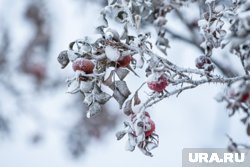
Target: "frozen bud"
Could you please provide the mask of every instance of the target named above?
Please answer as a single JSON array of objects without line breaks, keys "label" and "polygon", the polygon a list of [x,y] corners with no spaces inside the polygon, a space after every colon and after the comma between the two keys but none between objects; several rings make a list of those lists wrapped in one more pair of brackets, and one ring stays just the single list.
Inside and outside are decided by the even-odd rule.
[{"label": "frozen bud", "polygon": [[64,68],[68,65],[69,61],[68,55],[66,50],[64,51],[62,51],[59,55],[57,59],[60,64],[61,64],[61,68],[63,69]]}]

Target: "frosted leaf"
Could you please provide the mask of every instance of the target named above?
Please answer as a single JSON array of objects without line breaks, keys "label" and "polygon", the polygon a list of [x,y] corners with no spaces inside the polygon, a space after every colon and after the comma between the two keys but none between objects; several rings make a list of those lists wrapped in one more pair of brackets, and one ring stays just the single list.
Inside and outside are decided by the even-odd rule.
[{"label": "frosted leaf", "polygon": [[159,17],[154,21],[154,25],[155,24],[159,27],[164,26],[167,22],[166,18],[162,16],[160,17]]},{"label": "frosted leaf", "polygon": [[96,103],[91,104],[89,107],[89,109],[87,113],[87,117],[90,118],[100,113],[101,112],[101,108],[100,104],[95,102]]},{"label": "frosted leaf", "polygon": [[95,99],[98,103],[103,104],[104,104],[112,97],[110,95],[104,92],[102,92],[98,94],[95,94]]},{"label": "frosted leaf", "polygon": [[105,33],[105,39],[107,39],[111,40],[112,39],[118,42],[119,40],[120,42],[120,36],[118,32],[116,30],[109,28]]},{"label": "frosted leaf", "polygon": [[[92,47],[91,46],[88,42],[82,41],[81,42],[81,52],[86,53],[90,53],[92,51]],[[88,40],[88,38],[85,39]]]},{"label": "frosted leaf", "polygon": [[143,68],[144,64],[144,61],[143,57],[139,57],[141,58],[137,59],[136,64],[137,67],[139,68]]},{"label": "frosted leaf", "polygon": [[116,137],[118,141],[119,140],[123,138],[126,134],[126,131],[124,130],[122,131],[120,131],[116,133]]},{"label": "frosted leaf", "polygon": [[105,53],[108,59],[112,61],[117,61],[118,60],[120,56],[120,52],[118,51],[119,50],[110,46],[106,46],[105,51]]},{"label": "frosted leaf", "polygon": [[67,93],[75,93],[79,91],[79,81],[75,80],[73,80],[73,81],[69,83],[67,91]]},{"label": "frosted leaf", "polygon": [[246,124],[249,118],[247,115],[245,118],[244,116],[241,120],[242,123],[245,124]]},{"label": "frosted leaf", "polygon": [[128,140],[131,146],[136,146],[137,144],[136,138],[134,134],[130,133],[128,133]]},{"label": "frosted leaf", "polygon": [[98,18],[99,25],[106,28],[107,26],[108,28],[108,23],[107,19],[106,19],[104,14],[102,15]]},{"label": "frosted leaf", "polygon": [[145,139],[145,133],[141,133],[141,134],[136,137],[138,138],[136,138],[138,143],[141,142],[143,142]]},{"label": "frosted leaf", "polygon": [[130,90],[129,90],[127,85],[125,81],[115,81],[114,84],[115,86],[124,97],[126,98],[131,94]]},{"label": "frosted leaf", "polygon": [[61,68],[63,69],[64,68],[68,65],[69,61],[68,55],[66,50],[64,51],[62,51],[59,55],[57,59],[60,64],[61,64]]},{"label": "frosted leaf", "polygon": [[111,5],[112,5],[118,1],[116,0],[108,0],[108,4]]},{"label": "frosted leaf", "polygon": [[140,147],[139,147],[143,154],[147,156],[153,157],[153,154],[145,149],[144,147],[141,147],[144,145],[140,144],[143,145]]},{"label": "frosted leaf", "polygon": [[156,44],[158,48],[164,52],[165,52],[166,47],[167,48],[170,48],[169,44],[169,40],[166,38],[162,37],[158,37]]},{"label": "frosted leaf", "polygon": [[247,127],[247,135],[250,136],[250,124],[248,124]]},{"label": "frosted leaf", "polygon": [[198,26],[202,28],[203,28],[207,27],[207,23],[208,24],[206,20],[204,19],[202,19],[198,21]]},{"label": "frosted leaf", "polygon": [[93,97],[94,98],[92,93],[85,93],[85,96],[84,103],[88,105],[89,107],[92,103],[93,101]]},{"label": "frosted leaf", "polygon": [[115,99],[119,104],[120,110],[122,107],[122,106],[126,99],[120,92],[121,91],[115,90],[114,89],[113,96]]},{"label": "frosted leaf", "polygon": [[81,81],[80,86],[80,90],[83,92],[88,92],[92,91],[94,86],[94,82],[92,81]]},{"label": "frosted leaf", "polygon": [[135,134],[138,136],[142,134],[144,134],[144,127],[143,129],[144,125],[144,122],[140,121],[136,121],[136,123],[134,124],[136,124],[134,128],[135,128]]},{"label": "frosted leaf", "polygon": [[146,146],[146,149],[149,151],[153,150],[154,148],[158,147],[158,144],[153,142],[148,142]]},{"label": "frosted leaf", "polygon": [[131,145],[130,139],[128,139],[126,143],[125,148],[127,151],[131,151],[131,152],[135,150],[135,146]]},{"label": "frosted leaf", "polygon": [[218,20],[216,23],[216,27],[217,29],[221,29],[223,27],[224,23],[222,20]]},{"label": "frosted leaf", "polygon": [[138,91],[136,91],[134,97],[134,106],[138,105],[142,102],[141,101],[138,95]]},{"label": "frosted leaf", "polygon": [[116,71],[115,71],[120,80],[122,80],[128,75],[129,71],[129,70],[122,68],[117,68]]},{"label": "frosted leaf", "polygon": [[104,81],[102,82],[107,86],[111,86],[113,82],[113,77],[114,71],[111,71],[107,79]]},{"label": "frosted leaf", "polygon": [[97,26],[99,27],[96,27],[95,31],[97,34],[101,34],[104,35],[104,30],[102,30],[106,27],[102,26]]},{"label": "frosted leaf", "polygon": [[73,50],[68,50],[67,52],[69,60],[72,61],[73,61],[78,58],[78,55],[76,54],[75,53]]},{"label": "frosted leaf", "polygon": [[225,8],[225,6],[223,5],[218,5],[214,8],[214,12],[218,13],[222,12]]},{"label": "frosted leaf", "polygon": [[244,60],[245,66],[248,71],[250,71],[250,58],[248,58]]},{"label": "frosted leaf", "polygon": [[126,114],[128,116],[132,114],[133,114],[132,105],[132,99],[128,100],[125,104],[125,106],[123,110],[124,114]]}]

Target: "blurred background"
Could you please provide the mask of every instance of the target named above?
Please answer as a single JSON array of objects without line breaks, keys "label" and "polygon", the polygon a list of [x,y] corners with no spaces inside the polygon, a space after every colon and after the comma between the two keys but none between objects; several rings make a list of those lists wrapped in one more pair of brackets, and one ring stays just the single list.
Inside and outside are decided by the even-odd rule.
[{"label": "blurred background", "polygon": [[[183,92],[178,98],[172,97],[165,100],[150,108],[151,115],[156,123],[156,130],[160,137],[160,146],[153,151],[154,158],[146,157],[137,150],[132,153],[125,151],[125,140],[116,141],[115,132],[122,127],[122,122],[126,119],[112,99],[106,106],[102,115],[88,120],[85,115],[86,108],[82,102],[81,95],[66,94],[66,78],[72,76],[73,72],[71,68],[61,69],[57,59],[58,53],[68,48],[68,43],[76,39],[82,38],[87,35],[95,35],[94,29],[98,22],[99,13],[106,1],[102,0],[63,0],[0,0],[0,167],[25,167],[29,166],[44,167],[52,167],[56,166],[65,167],[75,167],[86,166],[90,167],[105,166],[113,167],[134,166],[140,165],[146,167],[154,165],[159,167],[164,166],[181,167],[181,152],[183,148],[200,147],[227,147],[228,141],[225,134],[230,134],[234,139],[243,142],[247,140],[244,126],[239,122],[240,114],[228,119],[224,104],[218,104],[214,99],[217,93],[223,89],[222,85],[204,85],[196,89]],[[171,39],[170,43],[171,47],[168,52],[170,59],[182,66],[189,67],[194,67],[194,59],[201,54],[199,49],[178,39]],[[175,14],[170,14],[167,25],[176,33],[184,34],[188,29],[176,18]],[[184,7],[181,11],[194,18],[199,14],[199,10],[190,12]],[[141,83],[135,84],[133,76],[127,79],[132,89],[136,89]],[[148,25],[145,29],[151,31],[155,31]],[[145,93],[141,95],[146,99]]]}]

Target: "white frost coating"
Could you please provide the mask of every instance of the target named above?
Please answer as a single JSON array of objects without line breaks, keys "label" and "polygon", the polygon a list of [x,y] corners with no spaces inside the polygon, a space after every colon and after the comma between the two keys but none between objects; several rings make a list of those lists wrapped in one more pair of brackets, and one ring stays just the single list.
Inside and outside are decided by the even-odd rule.
[{"label": "white frost coating", "polygon": [[216,0],[206,0],[205,3],[208,4],[214,2]]},{"label": "white frost coating", "polygon": [[161,75],[158,73],[152,73],[147,79],[147,81],[148,83],[153,82],[157,82],[159,78]]},{"label": "white frost coating", "polygon": [[73,81],[72,81],[68,87],[67,92],[68,93],[72,93],[76,92],[79,88],[79,81],[75,80]]},{"label": "white frost coating", "polygon": [[91,117],[91,113],[88,111],[86,115],[87,118],[90,118]]},{"label": "white frost coating", "polygon": [[67,52],[69,60],[72,61],[73,61],[78,57],[75,53],[74,51],[70,50],[67,51]]},{"label": "white frost coating", "polygon": [[93,82],[89,81],[84,82],[86,81],[82,81],[80,84],[80,90],[83,92],[91,92],[89,91],[93,90],[93,86],[94,86]]},{"label": "white frost coating", "polygon": [[202,28],[205,28],[207,25],[208,24],[206,20],[204,19],[202,19],[198,21],[198,26]]},{"label": "white frost coating", "polygon": [[112,61],[117,61],[119,59],[120,55],[120,53],[117,49],[110,46],[106,46],[105,51],[105,53],[108,59]]}]

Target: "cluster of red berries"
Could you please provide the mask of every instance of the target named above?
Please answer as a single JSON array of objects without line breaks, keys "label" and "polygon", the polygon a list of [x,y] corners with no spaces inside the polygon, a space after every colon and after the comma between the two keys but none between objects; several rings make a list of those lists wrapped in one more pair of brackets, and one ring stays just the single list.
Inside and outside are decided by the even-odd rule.
[{"label": "cluster of red berries", "polygon": [[[84,58],[77,58],[77,59],[73,61],[72,67],[74,71],[79,71],[87,73],[85,74],[89,74],[93,73],[94,67],[95,69],[95,64],[91,60]],[[127,55],[127,56],[122,57],[118,59],[119,60],[115,63],[117,63],[117,67],[127,67],[130,63],[132,59],[132,56],[131,55]]]}]

